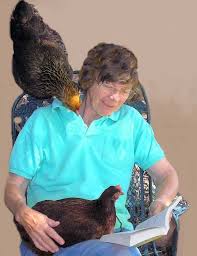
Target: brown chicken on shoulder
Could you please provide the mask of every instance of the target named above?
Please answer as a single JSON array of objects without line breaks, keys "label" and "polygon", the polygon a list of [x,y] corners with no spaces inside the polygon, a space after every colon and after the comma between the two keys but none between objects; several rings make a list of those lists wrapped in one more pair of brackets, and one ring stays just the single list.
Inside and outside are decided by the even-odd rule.
[{"label": "brown chicken on shoulder", "polygon": [[68,107],[75,112],[79,108],[80,104],[79,91],[76,85],[72,80],[73,71],[68,61],[68,55],[62,39],[58,33],[47,25],[32,4],[30,4],[23,0],[18,2],[14,10],[13,10],[10,22],[10,35],[13,42],[13,51],[14,49],[12,64],[13,75],[16,82],[22,89],[25,93],[37,98],[44,99],[54,96],[58,98]]},{"label": "brown chicken on shoulder", "polygon": [[[46,215],[53,220],[60,221],[60,224],[54,228],[56,231],[65,241],[64,247],[70,246],[83,241],[93,239],[99,239],[103,235],[108,234],[113,232],[116,220],[115,202],[123,193],[119,185],[115,186],[111,186],[104,191],[98,199],[94,200],[89,200],[78,198],[68,198],[60,200],[54,201],[50,200],[39,202],[32,208]],[[52,255],[52,253],[47,253],[41,251],[35,247],[33,242],[28,235],[22,225],[14,220],[21,237],[24,242],[26,242],[27,246],[40,256],[45,256]]]}]

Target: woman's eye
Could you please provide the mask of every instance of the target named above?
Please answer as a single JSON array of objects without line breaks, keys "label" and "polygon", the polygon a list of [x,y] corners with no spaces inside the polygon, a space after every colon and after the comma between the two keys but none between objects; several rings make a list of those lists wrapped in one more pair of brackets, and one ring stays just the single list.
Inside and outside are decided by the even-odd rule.
[{"label": "woman's eye", "polygon": [[130,92],[130,90],[125,90],[121,92],[124,94],[129,94]]},{"label": "woman's eye", "polygon": [[111,89],[115,88],[111,85],[109,84],[108,84],[106,84],[105,87]]}]

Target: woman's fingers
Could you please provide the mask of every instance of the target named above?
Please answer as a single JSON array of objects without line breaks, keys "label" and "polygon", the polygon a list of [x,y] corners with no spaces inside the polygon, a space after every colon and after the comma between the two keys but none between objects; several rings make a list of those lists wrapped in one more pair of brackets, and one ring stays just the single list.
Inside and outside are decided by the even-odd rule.
[{"label": "woman's fingers", "polygon": [[55,230],[51,228],[49,228],[46,230],[46,234],[58,243],[58,244],[62,245],[66,242],[61,238],[63,237],[59,236]]},{"label": "woman's fingers", "polygon": [[45,246],[40,237],[35,238],[34,236],[31,236],[31,238],[33,242],[36,247],[37,248],[41,250],[42,251],[48,252],[49,251],[47,247]]},{"label": "woman's fingers", "polygon": [[60,224],[60,222],[59,221],[55,221],[48,218],[47,222],[49,225],[49,226],[46,230],[46,234],[58,243],[58,244],[62,245],[66,242],[63,239],[52,227],[54,227]]},{"label": "woman's fingers", "polygon": [[56,221],[52,219],[48,218],[47,217],[47,222],[50,227],[55,227],[59,225],[61,223],[58,221]]},{"label": "woman's fingers", "polygon": [[41,233],[39,234],[35,233],[31,235],[31,237],[36,247],[41,250],[44,251],[48,252],[48,251],[53,253],[57,252],[59,248],[55,244],[54,242],[43,233],[41,235]]},{"label": "woman's fingers", "polygon": [[53,253],[57,252],[60,249],[54,241],[55,240],[62,242],[63,239],[46,223],[42,226],[40,228],[30,232],[29,234],[34,242],[36,247],[39,249],[46,251],[49,251]]}]

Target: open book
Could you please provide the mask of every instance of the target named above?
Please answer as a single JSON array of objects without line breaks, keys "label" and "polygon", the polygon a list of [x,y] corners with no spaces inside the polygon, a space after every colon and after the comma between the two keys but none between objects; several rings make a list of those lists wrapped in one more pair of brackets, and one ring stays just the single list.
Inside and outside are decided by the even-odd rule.
[{"label": "open book", "polygon": [[167,234],[170,227],[170,218],[172,211],[178,204],[182,198],[183,197],[179,196],[166,208],[158,214],[149,218],[143,222],[137,225],[134,231],[129,231],[116,233],[105,235],[100,238],[101,241],[119,244],[127,246],[139,246],[157,239]]}]

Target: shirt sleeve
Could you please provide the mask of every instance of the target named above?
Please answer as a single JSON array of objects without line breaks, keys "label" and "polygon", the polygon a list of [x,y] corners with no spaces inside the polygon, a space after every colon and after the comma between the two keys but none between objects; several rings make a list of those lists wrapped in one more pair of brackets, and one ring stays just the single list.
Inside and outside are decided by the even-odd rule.
[{"label": "shirt sleeve", "polygon": [[32,115],[27,121],[23,128],[20,132],[16,140],[10,155],[9,164],[9,172],[10,172],[23,177],[27,179],[32,179],[39,168],[41,164],[43,156],[42,151],[42,149],[38,146],[37,141],[39,141],[39,137],[35,136],[35,132],[36,126],[32,124],[34,124],[34,118],[35,120],[37,116],[38,115],[33,113]]},{"label": "shirt sleeve", "polygon": [[134,138],[135,143],[134,150],[135,158],[135,162],[138,166],[144,170],[146,170],[156,163],[157,162],[165,157],[164,151],[162,149],[156,139],[153,131],[151,126],[143,119],[139,113],[140,117],[138,115],[138,122],[136,127],[135,128]]}]

